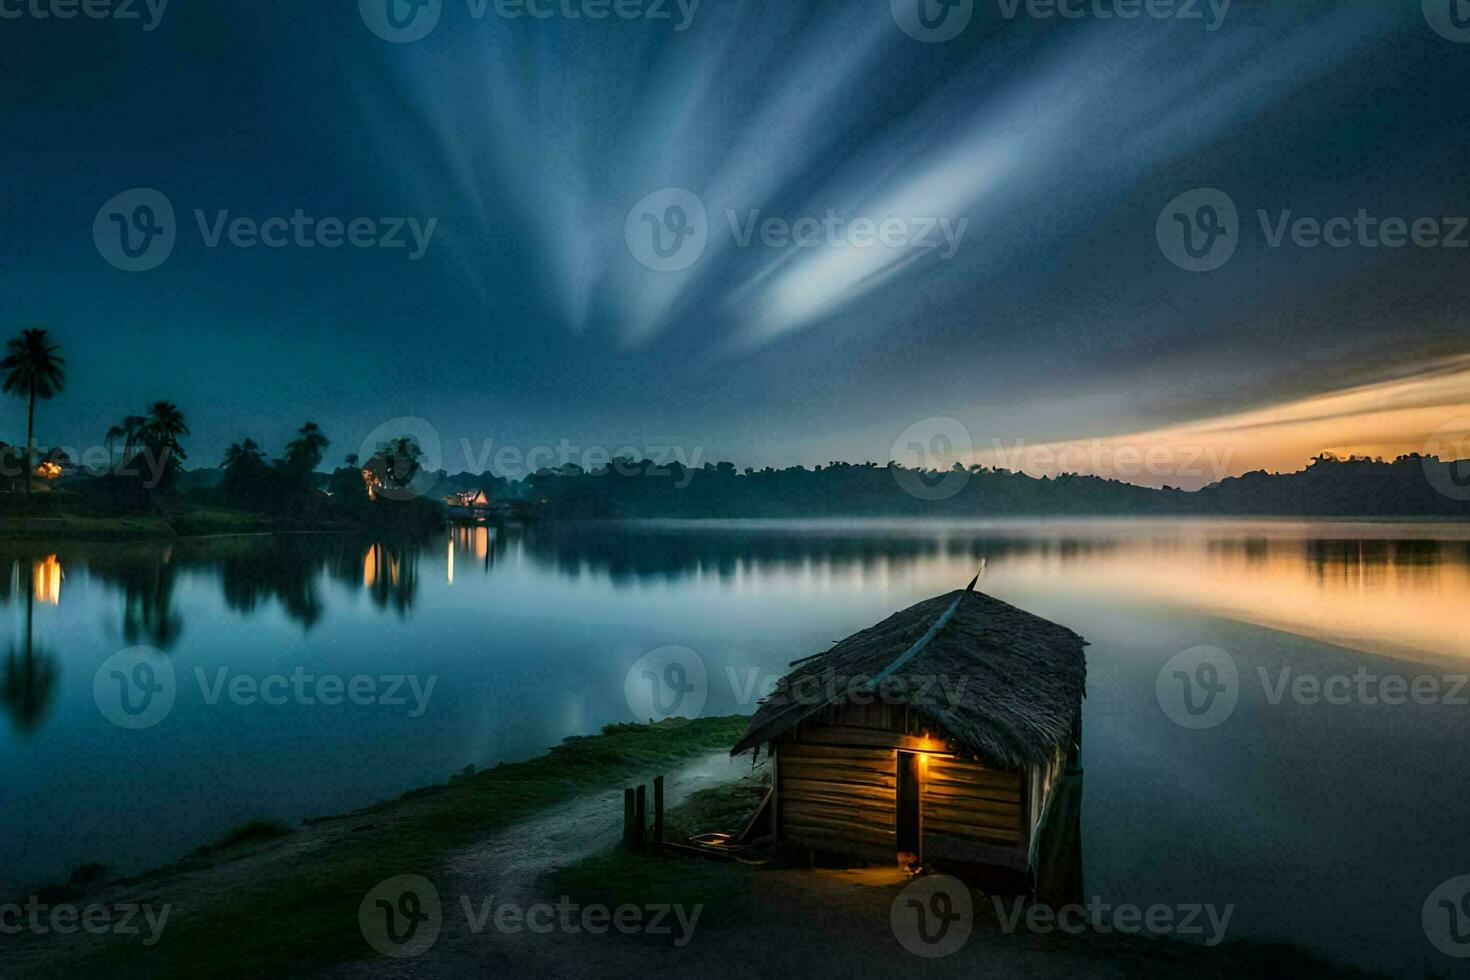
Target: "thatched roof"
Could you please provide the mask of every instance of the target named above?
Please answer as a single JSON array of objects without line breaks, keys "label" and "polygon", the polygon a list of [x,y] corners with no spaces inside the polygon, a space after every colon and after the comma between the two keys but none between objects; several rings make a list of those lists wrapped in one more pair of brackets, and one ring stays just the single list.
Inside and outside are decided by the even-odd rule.
[{"label": "thatched roof", "polygon": [[[878,688],[880,702],[902,704],[943,735],[957,752],[1010,767],[1044,762],[1071,736],[1085,690],[1085,640],[1076,633],[982,593],[961,590],[918,603],[836,644],[829,651],[800,662],[762,703],[732,755],[774,740],[827,706],[854,700],[855,693],[872,697],[874,679],[885,678]],[[942,619],[953,604],[953,615]]]}]

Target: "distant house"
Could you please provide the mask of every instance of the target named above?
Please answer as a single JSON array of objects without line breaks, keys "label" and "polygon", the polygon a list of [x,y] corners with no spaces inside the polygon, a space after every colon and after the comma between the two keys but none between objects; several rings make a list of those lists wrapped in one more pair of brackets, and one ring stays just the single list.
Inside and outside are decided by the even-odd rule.
[{"label": "distant house", "polygon": [[443,499],[447,506],[456,508],[477,509],[487,508],[492,504],[484,489],[477,489],[451,494]]},{"label": "distant house", "polygon": [[768,746],[774,764],[773,829],[778,846],[872,862],[1028,870],[1048,802],[1079,747],[1086,672],[1084,641],[1078,634],[973,590],[969,589],[933,598],[899,612],[796,666],[759,708],[732,754]]}]

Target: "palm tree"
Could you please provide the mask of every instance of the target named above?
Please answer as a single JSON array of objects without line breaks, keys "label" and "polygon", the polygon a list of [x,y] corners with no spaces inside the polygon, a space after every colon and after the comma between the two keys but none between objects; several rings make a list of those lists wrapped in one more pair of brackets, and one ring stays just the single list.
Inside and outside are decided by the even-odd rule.
[{"label": "palm tree", "polygon": [[224,469],[223,486],[231,495],[254,495],[261,491],[265,477],[269,474],[269,466],[265,459],[265,453],[255,440],[247,437],[243,442],[233,444],[227,449],[222,464]]},{"label": "palm tree", "polygon": [[179,442],[179,438],[190,434],[184,415],[175,404],[167,401],[160,401],[153,404],[138,437],[139,441],[151,451],[157,459],[164,461],[166,471],[171,472],[177,469],[188,455]]},{"label": "palm tree", "polygon": [[320,463],[323,457],[323,450],[331,444],[317,424],[308,421],[300,430],[297,438],[287,444],[284,458],[282,462],[282,469],[298,482],[306,483],[311,473]]},{"label": "palm tree", "polygon": [[37,398],[49,400],[63,388],[65,382],[64,359],[58,355],[59,346],[51,343],[46,329],[32,328],[23,331],[21,335],[7,342],[6,357],[0,361],[0,370],[6,372],[2,390],[28,399],[28,422],[26,452],[27,472],[24,484],[26,497],[29,498],[34,467],[33,457],[35,445],[34,436],[35,409]]},{"label": "palm tree", "polygon": [[256,441],[247,437],[243,442],[233,444],[227,449],[223,462],[223,467],[227,470],[241,468],[245,471],[252,471],[258,465],[264,463],[264,452]]},{"label": "palm tree", "polygon": [[125,417],[121,424],[111,427],[108,431],[105,438],[105,443],[110,458],[114,441],[119,438],[123,438],[123,455],[124,461],[131,455],[147,422],[146,417],[133,415]]}]

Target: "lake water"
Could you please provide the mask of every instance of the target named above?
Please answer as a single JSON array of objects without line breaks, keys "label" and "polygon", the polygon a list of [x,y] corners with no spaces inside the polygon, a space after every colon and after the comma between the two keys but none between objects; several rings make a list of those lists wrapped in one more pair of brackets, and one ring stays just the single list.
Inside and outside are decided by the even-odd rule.
[{"label": "lake water", "polygon": [[[313,536],[9,550],[0,555],[0,641],[8,645],[0,672],[0,895],[96,860],[121,873],[164,862],[257,816],[291,821],[348,810],[447,777],[453,770],[534,756],[563,738],[634,718],[624,680],[643,654],[669,645],[692,649],[706,670],[704,714],[744,713],[787,665],[915,601],[962,586],[986,558],[984,591],[1076,630],[1091,642],[1084,726],[1086,891],[1110,902],[1235,905],[1229,936],[1292,941],[1338,962],[1412,973],[1455,968],[1426,938],[1420,910],[1445,879],[1470,872],[1470,795],[1464,791],[1470,709],[1456,679],[1470,669],[1470,526],[1268,522],[1048,521],[942,524],[736,522],[464,528],[411,544]],[[1237,673],[1233,710],[1193,715],[1166,708],[1181,650],[1219,647]],[[1438,694],[1396,698],[1393,678],[1433,678]],[[156,702],[126,693],[131,682],[160,691]],[[1311,697],[1311,683],[1325,683],[1333,698]],[[1304,697],[1288,686],[1307,676]]]}]

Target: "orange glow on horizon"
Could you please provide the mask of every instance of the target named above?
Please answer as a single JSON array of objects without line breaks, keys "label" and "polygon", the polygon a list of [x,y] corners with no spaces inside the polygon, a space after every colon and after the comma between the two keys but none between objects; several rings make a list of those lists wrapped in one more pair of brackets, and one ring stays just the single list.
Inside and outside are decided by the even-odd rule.
[{"label": "orange glow on horizon", "polygon": [[1357,386],[1255,410],[1142,432],[1034,445],[977,447],[975,462],[1043,476],[1069,472],[1088,473],[1154,487],[1168,485],[1194,490],[1227,477],[1254,471],[1296,472],[1322,452],[1392,458],[1417,452],[1447,459],[1470,458],[1470,356],[1455,357],[1411,376]]}]

